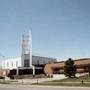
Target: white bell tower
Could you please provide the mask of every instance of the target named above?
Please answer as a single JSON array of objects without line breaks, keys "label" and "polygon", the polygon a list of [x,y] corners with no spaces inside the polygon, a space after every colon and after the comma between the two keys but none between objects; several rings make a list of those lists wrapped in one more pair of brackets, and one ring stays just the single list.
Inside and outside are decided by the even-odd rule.
[{"label": "white bell tower", "polygon": [[28,35],[23,35],[22,38],[22,56],[21,54],[22,67],[28,67],[32,66],[32,40],[31,36],[32,38],[31,33],[30,31]]},{"label": "white bell tower", "polygon": [[22,50],[21,61],[22,67],[28,68],[27,67],[32,69],[33,71],[33,77],[35,74],[35,68],[32,64],[32,37],[31,30],[28,35],[23,35],[22,38]]}]

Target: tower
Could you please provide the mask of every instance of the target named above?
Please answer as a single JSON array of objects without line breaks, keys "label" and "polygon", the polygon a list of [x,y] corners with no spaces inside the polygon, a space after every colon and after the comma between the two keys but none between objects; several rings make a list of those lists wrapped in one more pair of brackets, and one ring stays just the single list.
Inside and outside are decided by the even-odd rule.
[{"label": "tower", "polygon": [[21,62],[22,66],[23,67],[28,67],[32,66],[32,40],[31,36],[32,38],[31,33],[30,31],[28,35],[23,35],[22,38],[22,51],[21,60],[22,64]]}]

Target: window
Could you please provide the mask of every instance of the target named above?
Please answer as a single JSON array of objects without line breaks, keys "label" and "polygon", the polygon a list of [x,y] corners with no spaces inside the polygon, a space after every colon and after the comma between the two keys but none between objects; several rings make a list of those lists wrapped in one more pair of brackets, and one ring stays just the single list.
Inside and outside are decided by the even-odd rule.
[{"label": "window", "polygon": [[39,60],[37,60],[37,64],[39,65]]},{"label": "window", "polygon": [[24,60],[24,67],[29,67],[29,59],[25,59],[27,60]]},{"label": "window", "polygon": [[29,61],[30,55],[28,54],[24,54],[24,67],[29,67],[30,63],[30,59]]},{"label": "window", "polygon": [[43,64],[45,64],[45,60],[43,60]]},{"label": "window", "polygon": [[16,67],[18,67],[18,61],[16,61]]},{"label": "window", "polygon": [[13,61],[11,64],[12,68],[13,66]]},{"label": "window", "polygon": [[7,61],[7,67],[9,67],[9,63]]}]

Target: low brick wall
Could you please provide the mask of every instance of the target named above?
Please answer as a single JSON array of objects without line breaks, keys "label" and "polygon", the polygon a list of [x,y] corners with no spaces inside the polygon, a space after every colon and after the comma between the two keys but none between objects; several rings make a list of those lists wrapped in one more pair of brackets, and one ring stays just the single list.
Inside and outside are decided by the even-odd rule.
[{"label": "low brick wall", "polygon": [[[57,68],[58,69],[62,71],[62,73],[64,73],[64,69],[65,63],[63,60],[62,62],[58,62],[46,64],[44,68],[44,71],[47,76],[51,76],[54,72]],[[75,64],[77,68],[77,73],[84,73],[85,71],[85,65],[86,65],[90,64],[90,58],[86,58],[84,59],[80,59],[74,60],[75,62]]]}]

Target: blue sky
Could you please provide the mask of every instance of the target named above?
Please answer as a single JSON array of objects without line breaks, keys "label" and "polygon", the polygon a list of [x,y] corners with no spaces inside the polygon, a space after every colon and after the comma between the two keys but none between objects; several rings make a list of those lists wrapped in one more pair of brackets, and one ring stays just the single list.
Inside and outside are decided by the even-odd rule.
[{"label": "blue sky", "polygon": [[61,60],[64,59],[68,59],[69,57],[74,58],[81,58],[90,57],[90,0],[0,0],[0,53],[6,57],[7,58],[12,57],[16,57],[21,55],[21,45],[20,47],[21,42],[21,38],[22,34],[27,33],[30,29],[32,32],[33,50],[33,54],[36,55],[46,56],[53,57],[57,58]]}]

